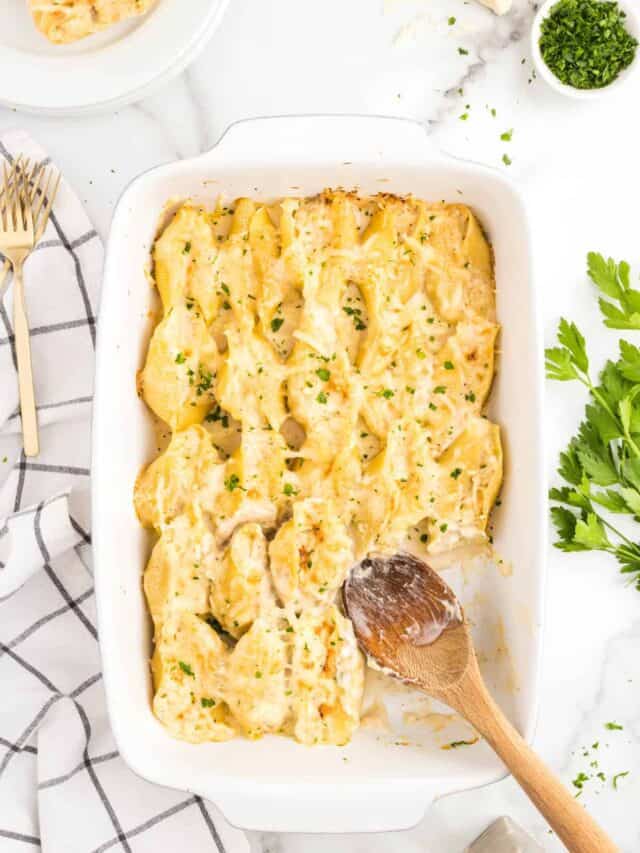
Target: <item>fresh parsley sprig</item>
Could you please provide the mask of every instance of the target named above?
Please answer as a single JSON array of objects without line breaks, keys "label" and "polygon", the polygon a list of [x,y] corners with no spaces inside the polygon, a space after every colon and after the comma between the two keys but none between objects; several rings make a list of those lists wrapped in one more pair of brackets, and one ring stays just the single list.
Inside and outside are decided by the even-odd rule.
[{"label": "fresh parsley sprig", "polygon": [[[585,339],[576,325],[562,318],[557,334],[558,346],[546,350],[546,371],[549,378],[559,381],[578,381],[587,388],[591,399],[585,408],[585,417],[560,458],[558,473],[566,485],[551,489],[549,495],[554,504],[550,512],[558,535],[557,547],[564,551],[598,550],[614,555],[623,573],[631,575],[636,587],[640,591],[640,543],[634,542],[613,525],[611,515],[627,514],[640,523],[640,348],[624,340],[619,340],[619,357],[616,362],[607,361],[596,384],[592,379]],[[622,305],[619,313],[626,324],[637,322],[640,329],[640,292],[630,288],[628,264],[590,253],[588,257],[589,275],[602,292]],[[613,307],[603,310],[606,325],[616,328],[632,328],[631,325],[613,326]]]},{"label": "fresh parsley sprig", "polygon": [[601,254],[592,252],[587,255],[588,273],[592,281],[607,298],[601,297],[598,302],[604,318],[604,322],[607,327],[615,329],[640,329],[640,290],[633,289],[630,284],[630,266],[625,260],[617,263],[611,258],[605,260]]}]

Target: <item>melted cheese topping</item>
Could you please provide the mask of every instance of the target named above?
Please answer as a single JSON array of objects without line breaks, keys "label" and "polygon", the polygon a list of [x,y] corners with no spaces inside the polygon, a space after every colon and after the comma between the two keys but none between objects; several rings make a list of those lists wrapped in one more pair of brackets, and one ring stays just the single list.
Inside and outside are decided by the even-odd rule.
[{"label": "melted cheese topping", "polygon": [[110,26],[127,18],[145,14],[155,5],[156,0],[28,0],[34,21],[38,29],[53,43],[64,44],[78,40]]},{"label": "melted cheese topping", "polygon": [[153,333],[138,384],[146,403],[173,431],[168,448],[138,477],[134,500],[141,522],[159,535],[145,573],[144,586],[155,629],[154,712],[174,736],[195,741],[283,732],[306,744],[346,744],[359,724],[365,666],[350,622],[333,603],[350,567],[368,553],[408,547],[436,555],[486,537],[488,518],[502,479],[500,429],[481,414],[494,374],[495,319],[492,253],[479,225],[468,207],[386,196],[369,198],[330,190],[315,198],[282,200],[266,206],[245,198],[210,212],[186,204],[180,207],[154,246],[155,277],[164,312]]}]

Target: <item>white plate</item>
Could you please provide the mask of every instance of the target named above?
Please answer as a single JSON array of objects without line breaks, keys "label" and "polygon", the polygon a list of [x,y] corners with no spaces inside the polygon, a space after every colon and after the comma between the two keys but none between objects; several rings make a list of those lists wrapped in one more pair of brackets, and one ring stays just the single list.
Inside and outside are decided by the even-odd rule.
[{"label": "white plate", "polygon": [[114,108],[147,95],[151,89],[182,71],[205,45],[220,21],[228,0],[188,0],[186,12],[184,0],[159,0],[157,6],[146,16],[132,19],[70,45],[53,45],[34,26],[26,0],[0,0],[0,104],[27,111],[54,114],[77,114]]},{"label": "white plate", "polygon": [[187,198],[212,206],[220,192],[228,199],[247,196],[271,199],[286,194],[309,195],[329,186],[356,187],[363,193],[390,192],[469,203],[487,228],[495,250],[498,315],[502,324],[500,364],[492,396],[491,417],[504,427],[506,473],[501,506],[495,517],[495,548],[514,569],[505,576],[496,569],[447,575],[474,622],[474,635],[489,684],[505,710],[528,739],[532,734],[537,699],[547,521],[542,442],[542,343],[538,331],[535,287],[527,215],[516,189],[501,175],[483,166],[451,160],[435,150],[420,124],[396,119],[336,116],[262,119],[234,124],[213,150],[197,158],[161,166],[137,178],[124,193],[114,214],[106,260],[99,321],[93,433],[93,533],[96,595],[105,686],[113,731],[123,758],[136,773],[156,783],[197,793],[215,802],[234,825],[258,830],[344,832],[393,830],[414,825],[434,798],[498,780],[506,770],[484,742],[465,750],[445,750],[428,725],[411,725],[398,707],[392,734],[362,727],[347,747],[309,747],[279,736],[196,745],[172,739],[151,712],[151,629],[140,580],[151,542],[134,515],[132,487],[142,466],[154,456],[155,440],[150,414],[137,394],[135,376],[144,361],[153,296],[144,272],[166,199]]}]

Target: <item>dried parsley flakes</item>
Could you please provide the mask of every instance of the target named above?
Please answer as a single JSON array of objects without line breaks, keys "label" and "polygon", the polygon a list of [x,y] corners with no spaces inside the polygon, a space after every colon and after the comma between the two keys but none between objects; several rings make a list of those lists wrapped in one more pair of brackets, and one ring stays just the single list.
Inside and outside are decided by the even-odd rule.
[{"label": "dried parsley flakes", "polygon": [[561,82],[578,89],[593,89],[605,87],[615,80],[622,71],[629,66],[634,59],[638,42],[625,28],[625,15],[616,2],[605,2],[601,0],[559,0],[541,24],[540,50],[545,63]]}]

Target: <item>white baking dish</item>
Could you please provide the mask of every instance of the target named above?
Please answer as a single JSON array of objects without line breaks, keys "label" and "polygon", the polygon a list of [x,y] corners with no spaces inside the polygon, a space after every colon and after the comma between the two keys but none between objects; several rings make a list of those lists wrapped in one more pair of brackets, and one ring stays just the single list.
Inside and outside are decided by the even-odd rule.
[{"label": "white baking dish", "polygon": [[239,739],[222,744],[191,745],[171,739],[152,714],[150,671],[151,632],[142,593],[141,575],[151,542],[134,515],[131,491],[138,471],[154,454],[153,432],[147,410],[136,394],[135,375],[144,359],[153,293],[144,275],[159,216],[167,200],[190,196],[211,204],[220,192],[231,198],[244,195],[272,198],[286,194],[311,194],[329,186],[356,187],[365,193],[387,191],[469,203],[478,214],[495,246],[498,313],[503,326],[500,365],[493,395],[492,416],[504,426],[506,477],[494,538],[499,555],[513,564],[513,575],[505,577],[494,567],[452,577],[475,623],[491,682],[511,688],[496,695],[524,735],[530,739],[535,718],[543,594],[545,535],[541,416],[542,350],[538,334],[528,226],[524,207],[515,189],[496,172],[471,163],[453,161],[436,152],[421,126],[409,121],[368,117],[304,117],[255,120],[233,124],[213,150],[197,158],[156,168],[135,180],[121,198],[114,217],[108,249],[99,326],[93,456],[93,524],[96,588],[105,683],[112,725],[122,755],[134,771],[156,783],[195,792],[215,802],[231,822],[244,828],[284,831],[372,831],[404,828],[415,824],[435,798],[502,778],[505,770],[484,743],[444,752],[441,738],[424,725],[402,738],[363,728],[347,748],[307,747],[278,736],[255,742]]}]

